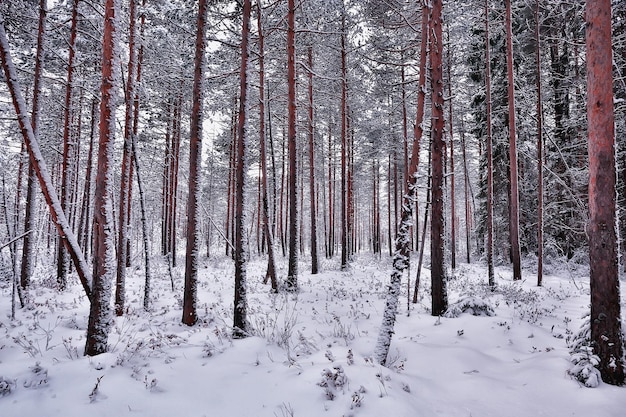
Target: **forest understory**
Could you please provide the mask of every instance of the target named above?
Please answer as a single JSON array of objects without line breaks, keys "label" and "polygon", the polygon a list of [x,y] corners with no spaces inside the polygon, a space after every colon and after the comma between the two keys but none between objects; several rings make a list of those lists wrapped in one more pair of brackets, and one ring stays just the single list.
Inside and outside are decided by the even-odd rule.
[{"label": "forest understory", "polygon": [[[517,416],[621,416],[626,405],[623,389],[600,383],[597,389],[586,389],[570,374],[570,345],[589,309],[589,269],[583,264],[558,260],[546,265],[543,288],[535,285],[536,264],[530,259],[524,260],[523,281],[513,281],[510,267],[496,267],[496,287],[493,292],[487,284],[486,266],[481,263],[460,264],[448,280],[450,310],[444,317],[431,317],[429,269],[423,268],[418,304],[408,303],[406,280],[387,366],[378,366],[372,358],[391,269],[390,258],[363,254],[356,257],[347,271],[339,272],[339,260],[322,260],[320,274],[301,273],[300,292],[274,294],[263,282],[266,261],[256,257],[248,264],[248,291],[251,338],[232,340],[233,263],[227,256],[202,260],[199,275],[199,322],[192,328],[180,323],[184,266],[172,269],[174,292],[166,263],[155,260],[152,312],[143,311],[143,271],[136,267],[128,272],[128,305],[123,316],[116,318],[109,337],[110,351],[95,357],[83,356],[89,304],[74,274],[66,291],[59,294],[54,277],[42,267],[34,276],[32,302],[11,320],[11,282],[0,282],[0,415],[21,417],[128,416],[331,416]],[[286,275],[286,263],[277,262],[279,276]],[[416,279],[413,265],[411,279]]]}]

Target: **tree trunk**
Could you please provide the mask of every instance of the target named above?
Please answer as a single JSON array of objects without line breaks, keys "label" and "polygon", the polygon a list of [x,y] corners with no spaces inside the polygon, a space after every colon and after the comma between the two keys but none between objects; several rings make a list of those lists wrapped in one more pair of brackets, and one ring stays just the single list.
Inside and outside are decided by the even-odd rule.
[{"label": "tree trunk", "polygon": [[[422,30],[420,54],[419,90],[416,120],[409,172],[405,186],[404,201],[402,205],[402,216],[398,236],[396,240],[393,258],[393,269],[389,285],[387,289],[387,295],[383,318],[374,353],[375,361],[381,365],[385,365],[394,329],[402,276],[404,271],[409,265],[408,259],[410,248],[410,229],[412,222],[411,218],[417,179],[416,175],[419,164],[420,141],[423,133],[422,126],[425,105],[426,83],[426,60],[429,26],[429,7],[425,3],[422,7]],[[391,168],[391,161],[388,167]]]},{"label": "tree trunk", "polygon": [[[29,158],[28,165],[28,173],[26,199],[24,231],[29,233],[24,236],[20,280],[20,286],[27,303],[28,299],[28,289],[30,285],[30,281],[35,265],[35,249],[36,235],[34,229],[36,213],[37,213],[36,194],[36,176],[33,164]],[[40,0],[39,5],[39,12],[38,31],[33,93],[33,98],[31,118],[32,128],[35,138],[38,138],[39,134],[40,102],[42,74],[44,62],[44,56],[43,51],[46,32],[46,26],[47,4],[46,0]]]},{"label": "tree trunk", "polygon": [[[77,32],[78,8],[78,4],[79,0],[73,0],[69,46],[68,64],[64,110],[63,151],[61,191],[61,207],[68,217],[68,221],[71,221],[68,208],[69,196],[70,180],[72,173],[70,169],[71,164],[70,160],[73,149],[73,138],[71,138],[72,110],[72,99],[74,72],[74,63]],[[63,244],[59,244],[57,255],[57,283],[59,290],[64,291],[67,285],[68,262],[67,257],[67,252]]]},{"label": "tree trunk", "polygon": [[620,311],[620,287],[618,265],[618,250],[616,226],[616,184],[612,62],[611,18],[611,0],[587,1],[586,6],[587,99],[589,171],[589,220],[587,231],[589,238],[591,306],[591,339],[594,352],[600,359],[598,366],[604,382],[614,385],[624,384],[623,340]]},{"label": "tree trunk", "polygon": [[341,111],[341,269],[344,270],[348,268],[348,223],[347,180],[348,149],[347,114],[347,79],[346,56],[346,39],[345,8],[342,15],[341,52]]},{"label": "tree trunk", "polygon": [[[451,267],[454,271],[456,267],[456,207],[455,184],[454,142],[453,125],[452,83],[451,74],[451,57],[450,44],[448,44],[447,53],[447,74],[448,100],[449,110],[448,114],[449,134],[449,161],[450,171],[449,175],[450,179],[450,255]],[[448,43],[450,38],[448,24],[447,29],[447,33]]]},{"label": "tree trunk", "polygon": [[513,63],[513,55],[511,13],[511,0],[505,0],[506,8],[506,16],[505,21],[507,37],[507,67],[508,89],[508,111],[509,133],[509,155],[510,177],[510,189],[509,222],[511,259],[513,266],[513,280],[521,280],[521,262],[519,232],[519,206],[518,173],[515,114],[515,109]]},{"label": "tree trunk", "polygon": [[132,187],[131,175],[132,157],[133,123],[135,92],[135,84],[137,63],[135,42],[136,34],[135,13],[137,0],[129,0],[129,55],[127,81],[125,95],[125,115],[124,138],[120,184],[119,213],[119,227],[117,261],[117,270],[115,300],[115,311],[117,316],[123,315],[125,304],[125,288],[127,253],[129,239],[128,232],[128,215],[130,204],[130,191]]},{"label": "tree trunk", "polygon": [[291,291],[297,291],[298,287],[298,225],[297,198],[298,194],[297,185],[297,148],[296,125],[296,80],[295,57],[295,0],[288,0],[287,54],[288,58],[287,70],[288,74],[288,142],[289,164],[289,252],[287,285],[287,289]]},{"label": "tree trunk", "polygon": [[97,355],[108,351],[107,341],[109,327],[111,323],[110,300],[112,283],[115,276],[115,245],[113,237],[114,223],[112,208],[113,178],[112,166],[114,155],[115,123],[116,102],[114,97],[119,79],[119,48],[116,43],[118,38],[118,18],[119,4],[114,0],[107,0],[105,5],[100,114],[98,165],[96,178],[94,204],[94,222],[93,291],[90,309],[85,354],[91,356]]},{"label": "tree trunk", "polygon": [[247,336],[248,328],[247,320],[246,275],[247,260],[244,211],[244,192],[246,184],[246,151],[247,129],[246,120],[248,84],[247,74],[249,57],[248,45],[249,41],[251,6],[251,0],[244,0],[243,7],[241,53],[240,86],[239,115],[237,141],[236,187],[235,222],[235,280],[233,326],[233,338],[243,338]]},{"label": "tree trunk", "polygon": [[274,293],[278,290],[273,244],[274,242],[273,231],[270,224],[269,206],[268,197],[266,144],[265,141],[265,81],[264,58],[264,41],[262,21],[262,10],[260,0],[257,0],[257,22],[259,41],[259,95],[260,99],[259,104],[259,138],[261,173],[263,224],[264,233],[267,245],[268,257],[268,264],[265,279],[265,283],[269,279]]},{"label": "tree trunk", "polygon": [[535,11],[535,15],[536,67],[537,105],[537,149],[538,171],[538,205],[537,242],[537,257],[538,263],[537,268],[537,285],[541,287],[543,276],[543,212],[544,208],[543,175],[544,156],[543,151],[543,122],[542,99],[541,76],[541,49],[540,33],[539,10],[539,0],[536,0]]},{"label": "tree trunk", "polygon": [[491,130],[492,126],[491,116],[492,112],[491,99],[490,43],[489,28],[489,0],[485,0],[485,72],[486,94],[486,126],[487,138],[486,136],[487,160],[487,250],[488,282],[490,287],[494,288],[495,284],[493,260],[493,147]]},{"label": "tree trunk", "polygon": [[199,0],[194,63],[194,74],[190,136],[189,178],[187,210],[187,237],[185,269],[185,282],[183,300],[183,311],[182,322],[190,327],[197,322],[197,283],[200,234],[198,224],[199,199],[201,190],[200,174],[201,170],[202,131],[203,113],[203,89],[205,38],[208,0]]},{"label": "tree trunk", "polygon": [[309,67],[308,80],[309,103],[308,114],[309,158],[309,177],[310,199],[311,234],[311,263],[312,261],[311,274],[318,274],[317,228],[317,224],[316,220],[317,216],[316,210],[315,189],[315,170],[314,147],[314,130],[313,119],[314,115],[313,100],[313,55],[312,46],[308,47],[308,63]]},{"label": "tree trunk", "polygon": [[432,293],[432,316],[440,316],[447,310],[446,273],[444,262],[444,251],[445,231],[443,195],[444,181],[444,166],[443,162],[445,149],[445,145],[443,137],[444,131],[444,114],[442,56],[443,47],[441,10],[442,6],[442,0],[433,0],[432,5],[431,26],[433,35],[430,39],[430,50],[432,97],[432,167],[431,208],[431,271]]}]

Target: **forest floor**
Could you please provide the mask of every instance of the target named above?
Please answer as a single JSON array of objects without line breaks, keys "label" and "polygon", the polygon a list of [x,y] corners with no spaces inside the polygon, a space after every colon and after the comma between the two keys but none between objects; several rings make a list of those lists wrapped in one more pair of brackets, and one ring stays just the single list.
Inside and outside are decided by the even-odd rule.
[{"label": "forest floor", "polygon": [[[180,324],[184,267],[174,268],[174,293],[166,266],[157,264],[153,286],[153,312],[142,311],[142,270],[129,271],[127,315],[116,318],[110,334],[110,352],[93,358],[82,356],[89,305],[77,280],[65,293],[56,293],[52,278],[37,278],[33,284],[33,304],[17,311],[15,320],[10,320],[11,287],[8,282],[0,282],[0,417],[26,417],[142,416],[151,417],[311,417],[332,416],[391,417],[442,416],[451,417],[580,416],[619,417],[626,411],[626,389],[602,384],[596,388],[585,388],[567,373],[570,366],[567,342],[577,333],[589,308],[588,267],[564,263],[548,265],[543,287],[535,286],[536,272],[531,262],[526,263],[523,282],[513,282],[509,268],[496,268],[497,290],[492,292],[486,285],[486,268],[481,264],[460,264],[448,284],[450,304],[470,295],[492,307],[495,315],[474,316],[466,312],[455,318],[430,316],[429,269],[423,270],[419,304],[407,304],[405,287],[387,368],[371,361],[379,328],[391,266],[389,258],[377,260],[371,255],[357,256],[348,271],[340,272],[336,261],[323,261],[319,275],[311,275],[302,261],[298,294],[272,294],[262,282],[266,261],[254,258],[248,265],[248,310],[253,336],[240,340],[231,339],[234,264],[227,258],[204,260],[198,292],[200,321],[193,328]],[[287,272],[279,265],[280,276]]]}]

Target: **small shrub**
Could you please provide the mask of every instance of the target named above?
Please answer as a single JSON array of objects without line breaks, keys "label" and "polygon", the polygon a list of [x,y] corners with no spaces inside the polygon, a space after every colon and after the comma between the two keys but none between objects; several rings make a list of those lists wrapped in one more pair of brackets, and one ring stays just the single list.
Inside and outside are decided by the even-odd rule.
[{"label": "small shrub", "polygon": [[462,298],[454,304],[450,305],[444,316],[448,318],[455,318],[466,312],[475,316],[494,316],[495,314],[493,307],[483,300],[472,296],[467,296]]}]

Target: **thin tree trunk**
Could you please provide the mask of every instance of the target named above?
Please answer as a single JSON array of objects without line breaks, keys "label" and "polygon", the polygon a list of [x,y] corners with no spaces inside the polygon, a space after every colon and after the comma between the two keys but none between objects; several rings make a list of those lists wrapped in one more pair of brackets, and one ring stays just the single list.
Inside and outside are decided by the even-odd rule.
[{"label": "thin tree trunk", "polygon": [[461,140],[464,175],[464,190],[465,212],[466,259],[467,264],[471,262],[471,239],[470,241],[472,224],[470,198],[469,194],[470,182],[468,168],[465,135],[463,121],[461,117],[461,128],[460,132]]},{"label": "thin tree trunk", "polygon": [[312,261],[311,274],[318,274],[317,228],[317,224],[316,220],[317,216],[316,210],[315,189],[315,166],[314,143],[314,128],[313,119],[314,115],[313,100],[313,55],[312,46],[308,47],[308,63],[309,67],[308,80],[309,103],[308,116],[309,156],[309,177],[310,199],[311,234],[311,263]]},{"label": "thin tree trunk", "polygon": [[[36,237],[34,229],[37,210],[36,197],[36,174],[33,165],[29,158],[28,165],[28,173],[26,199],[24,231],[29,233],[24,236],[20,277],[20,287],[25,299],[24,302],[28,302],[28,290],[30,285],[30,281],[35,265],[35,249]],[[39,137],[40,102],[42,74],[44,63],[44,56],[43,52],[46,33],[46,26],[47,4],[46,0],[39,0],[39,16],[38,27],[37,48],[35,64],[32,111],[31,116],[32,128],[35,138]]]},{"label": "thin tree trunk", "polygon": [[245,227],[244,211],[246,182],[245,177],[246,171],[247,107],[248,80],[247,75],[249,56],[248,45],[249,41],[251,6],[251,0],[244,0],[243,7],[241,53],[240,86],[239,115],[238,126],[236,177],[235,252],[235,280],[233,326],[233,338],[245,338],[248,332],[247,313],[247,301],[246,272],[247,261]]},{"label": "thin tree trunk", "polygon": [[[61,185],[61,208],[67,214],[69,214],[68,206],[71,173],[70,168],[70,160],[73,149],[73,145],[71,135],[72,99],[74,72],[74,63],[77,32],[78,8],[79,0],[73,0],[69,46],[68,64],[64,111],[63,148],[62,176]],[[68,262],[67,255],[64,245],[59,243],[57,257],[57,283],[59,290],[64,291],[67,285]],[[72,220],[68,215],[68,221]]]},{"label": "thin tree trunk", "polygon": [[419,90],[415,129],[408,177],[405,186],[404,201],[402,205],[402,215],[399,232],[396,242],[393,258],[393,269],[389,285],[387,289],[387,295],[383,318],[374,353],[375,361],[381,365],[385,365],[394,329],[401,286],[401,279],[405,269],[409,266],[409,254],[411,218],[417,179],[416,175],[419,164],[420,141],[423,133],[422,126],[425,104],[426,82],[426,60],[429,26],[429,6],[425,4],[422,7],[422,32],[420,54]]},{"label": "thin tree trunk", "polygon": [[85,354],[91,356],[97,355],[108,351],[107,339],[111,318],[110,304],[111,288],[115,275],[115,245],[112,232],[114,222],[112,208],[113,176],[112,168],[114,149],[116,101],[114,96],[119,78],[119,49],[117,44],[118,18],[119,4],[114,0],[107,0],[105,4],[102,71],[98,164],[94,202],[94,223],[93,290],[86,340]]},{"label": "thin tree trunk", "polygon": [[205,38],[208,4],[208,0],[199,0],[194,63],[194,76],[190,133],[189,181],[187,211],[187,240],[185,270],[185,282],[183,300],[183,311],[182,322],[190,327],[197,322],[197,284],[199,249],[198,211],[201,188],[200,174],[201,168],[203,105],[202,101],[203,97],[204,55],[206,44]]},{"label": "thin tree trunk", "polygon": [[449,134],[449,157],[450,173],[449,172],[450,181],[450,253],[451,268],[454,270],[456,267],[456,210],[455,187],[455,175],[454,152],[453,116],[452,91],[451,66],[451,54],[449,41],[450,37],[449,32],[449,25],[446,25],[448,42],[447,53],[447,72],[448,102],[449,110],[448,114]]},{"label": "thin tree trunk", "polygon": [[266,100],[265,87],[264,53],[264,40],[262,20],[262,10],[260,0],[257,0],[257,24],[259,40],[259,95],[260,99],[259,104],[259,138],[262,190],[263,229],[267,244],[268,258],[268,264],[264,283],[269,279],[274,293],[278,290],[273,242],[274,243],[273,231],[270,224],[267,176],[267,162],[265,136],[265,104]]},{"label": "thin tree trunk", "polygon": [[136,38],[136,0],[129,0],[129,55],[127,81],[125,95],[125,113],[124,140],[121,173],[119,207],[119,227],[117,261],[117,270],[115,300],[115,311],[117,316],[123,315],[125,304],[125,288],[127,253],[129,239],[128,232],[128,213],[130,205],[130,190],[132,186],[131,168],[132,164],[133,118],[134,113],[135,85],[137,63],[135,38]]},{"label": "thin tree trunk", "polygon": [[485,56],[485,72],[486,94],[486,126],[487,136],[486,140],[487,154],[487,231],[487,250],[488,282],[490,287],[494,288],[495,284],[493,260],[493,147],[491,130],[492,126],[491,116],[492,112],[491,93],[490,49],[489,22],[489,0],[485,0],[485,43],[486,47]]},{"label": "thin tree trunk", "polygon": [[341,51],[341,122],[341,269],[344,270],[348,268],[348,226],[347,177],[348,152],[347,111],[347,79],[346,56],[346,36],[345,13],[345,7],[342,16]]},{"label": "thin tree trunk", "polygon": [[591,340],[594,352],[600,359],[598,366],[604,382],[614,385],[624,385],[624,375],[623,339],[620,308],[620,290],[616,220],[615,128],[613,96],[611,21],[611,0],[598,0],[586,2],[587,101],[589,170],[589,222],[587,228],[589,240],[591,305]]},{"label": "thin tree trunk", "polygon": [[287,283],[287,289],[291,291],[297,291],[298,287],[298,223],[297,200],[298,195],[297,184],[297,148],[296,125],[296,80],[295,57],[295,0],[288,0],[287,56],[288,60],[287,66],[288,78],[288,142],[289,164],[289,253]]},{"label": "thin tree trunk", "polygon": [[511,259],[513,266],[513,280],[521,280],[521,262],[519,232],[519,203],[517,149],[516,138],[514,85],[513,64],[513,55],[511,13],[511,0],[505,0],[506,8],[506,14],[505,21],[507,36],[507,62],[508,96],[509,144],[510,186],[509,222],[510,236]]},{"label": "thin tree trunk", "polygon": [[426,234],[429,217],[431,200],[431,195],[430,191],[431,187],[432,159],[432,144],[429,143],[428,159],[429,159],[427,179],[427,189],[422,232],[419,253],[417,271],[412,303],[416,304],[418,301],[418,293],[421,277],[424,251],[426,240]]},{"label": "thin tree trunk", "polygon": [[543,151],[543,122],[542,99],[541,76],[541,50],[539,12],[539,0],[536,0],[535,9],[535,15],[536,67],[537,105],[537,148],[538,170],[538,205],[537,242],[537,258],[538,262],[537,271],[537,285],[541,287],[543,276],[543,208],[544,210],[543,173],[544,158]]}]

